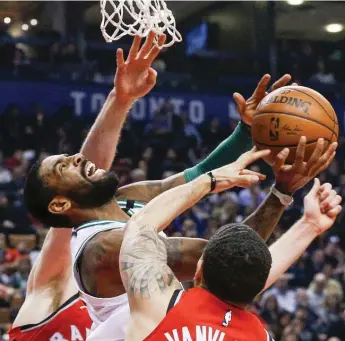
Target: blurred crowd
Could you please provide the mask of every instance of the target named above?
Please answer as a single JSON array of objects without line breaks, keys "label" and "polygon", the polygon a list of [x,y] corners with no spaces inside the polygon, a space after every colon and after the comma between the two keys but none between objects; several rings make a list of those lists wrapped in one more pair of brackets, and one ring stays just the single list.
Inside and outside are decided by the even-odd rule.
[{"label": "blurred crowd", "polygon": [[[115,49],[118,47],[115,43],[110,46],[106,44],[87,40],[80,46],[73,40],[62,40],[59,34],[53,31],[39,31],[35,35],[27,37],[25,42],[18,43],[10,37],[5,28],[0,28],[0,63],[1,77],[15,77],[31,79],[43,79],[79,82],[88,82],[100,84],[112,84],[116,66],[114,60]],[[223,58],[221,51],[213,53],[212,57],[203,57],[198,55],[186,56],[183,44],[179,48],[171,49],[164,49],[153,66],[160,74],[158,86],[181,89],[185,83],[193,90],[202,91],[227,91],[236,76],[236,81],[249,82],[254,77],[267,71],[267,66],[260,58],[267,60],[266,56],[238,56],[231,59]],[[309,82],[317,88],[329,90],[330,94],[337,92],[341,93],[345,90],[344,65],[344,58],[345,50],[342,42],[329,44],[322,42],[314,42],[280,39],[277,45],[277,74],[291,73],[295,81],[305,84]],[[130,46],[130,37],[123,37],[120,46],[125,48]],[[208,67],[212,62],[212,68]]]},{"label": "blurred crowd", "polygon": [[[0,325],[5,329],[6,323],[13,320],[22,302],[30,269],[38,254],[47,229],[31,219],[23,205],[22,189],[28,167],[36,160],[52,154],[77,152],[93,121],[72,118],[71,108],[61,107],[56,115],[48,116],[38,107],[25,116],[15,105],[3,109],[0,116]],[[345,221],[343,212],[329,234],[316,240],[300,259],[277,283],[254,302],[251,309],[259,315],[277,341],[334,341],[345,340],[345,303],[344,299],[345,279],[345,235],[343,226]],[[195,126],[189,121],[187,113],[175,113],[172,105],[167,102],[161,106],[149,123],[143,124],[128,119],[124,127],[116,159],[112,167],[118,173],[121,185],[138,181],[164,178],[190,167],[206,156],[225,138],[230,135],[238,122],[230,120],[228,125],[222,124],[214,117],[201,126]],[[169,228],[168,233],[173,236],[183,236],[209,238],[221,225],[242,220],[262,202],[273,180],[272,171],[263,161],[251,166],[269,175],[266,181],[249,189],[236,189],[222,194],[211,195],[176,219]],[[345,196],[345,179],[344,168],[345,142],[342,136],[336,158],[327,171],[320,175],[321,181],[330,181],[341,195]],[[296,194],[294,205],[288,208],[269,242],[273,242],[298,219],[302,211],[305,189]]]}]

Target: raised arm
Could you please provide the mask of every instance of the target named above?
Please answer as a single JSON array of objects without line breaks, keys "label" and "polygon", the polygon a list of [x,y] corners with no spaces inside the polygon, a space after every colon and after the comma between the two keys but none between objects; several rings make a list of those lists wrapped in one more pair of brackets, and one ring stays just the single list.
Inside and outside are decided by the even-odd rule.
[{"label": "raised arm", "polygon": [[[117,69],[114,81],[114,88],[108,96],[101,111],[91,129],[81,149],[81,153],[88,159],[93,161],[97,167],[107,170],[111,167],[116,151],[120,136],[120,133],[128,113],[135,100],[146,95],[155,86],[157,73],[151,68],[151,64],[157,56],[160,50],[153,42],[156,36],[152,31],[140,49],[141,38],[137,35],[134,39],[127,59],[125,62],[122,48],[117,50]],[[162,35],[159,39],[159,43],[163,45],[166,35]]]},{"label": "raised arm", "polygon": [[[119,189],[117,193],[117,197],[133,200],[148,202],[158,195],[165,191],[180,185],[191,181],[195,179],[199,176],[212,170],[223,166],[233,162],[252,147],[252,141],[250,132],[250,128],[255,111],[257,106],[267,93],[267,88],[271,78],[269,75],[263,75],[251,97],[246,100],[238,93],[234,94],[234,98],[237,104],[237,108],[242,120],[231,135],[226,139],[207,157],[197,165],[188,169],[183,172],[168,178],[164,180],[139,182],[125,186]],[[291,75],[285,75],[272,85],[272,91],[287,84],[291,79]]]},{"label": "raised arm", "polygon": [[71,267],[71,254],[70,247],[71,229],[58,229],[50,228],[47,234],[40,253],[31,271],[28,279],[27,292],[28,295],[36,291],[40,291],[53,285],[56,287],[59,283],[64,285],[67,283],[61,283],[61,278],[68,278],[71,273],[70,269]]},{"label": "raised arm", "polygon": [[321,187],[319,180],[315,178],[313,187],[304,200],[304,213],[301,219],[294,224],[289,230],[270,247],[270,251],[272,255],[272,267],[264,291],[270,286],[299,258],[315,238],[327,230],[333,225],[336,218],[341,213],[341,208],[340,204],[342,199],[332,188],[331,184],[325,184]]}]

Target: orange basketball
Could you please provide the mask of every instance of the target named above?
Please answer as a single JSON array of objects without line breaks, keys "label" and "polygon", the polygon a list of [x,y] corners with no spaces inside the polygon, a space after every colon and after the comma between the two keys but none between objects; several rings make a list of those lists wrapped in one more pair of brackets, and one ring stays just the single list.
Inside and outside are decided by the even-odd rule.
[{"label": "orange basketball", "polygon": [[274,91],[264,98],[258,107],[254,116],[251,131],[253,140],[258,149],[270,149],[271,153],[265,160],[269,163],[274,162],[276,156],[283,148],[288,147],[290,152],[287,163],[291,164],[294,160],[297,145],[301,136],[306,136],[307,142],[305,157],[305,162],[309,159],[315,148],[318,138],[325,138],[325,149],[331,143],[337,141],[339,132],[338,122],[336,114],[332,106],[327,99],[317,92],[309,88],[300,86],[286,86]]}]

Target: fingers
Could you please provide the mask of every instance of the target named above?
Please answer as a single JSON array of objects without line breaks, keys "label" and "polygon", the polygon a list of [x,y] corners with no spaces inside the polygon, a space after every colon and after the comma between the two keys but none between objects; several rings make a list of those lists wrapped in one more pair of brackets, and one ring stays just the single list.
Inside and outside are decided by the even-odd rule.
[{"label": "fingers", "polygon": [[342,201],[342,197],[340,195],[336,195],[330,203],[329,202],[328,209],[331,210],[337,206],[339,206]]},{"label": "fingers", "polygon": [[[160,52],[161,50],[161,48],[164,44],[166,40],[166,35],[164,34],[160,36],[159,35],[158,42],[158,46],[156,45],[153,46],[149,52],[146,58],[149,63],[151,64],[156,58]],[[145,56],[144,53],[143,56]]]},{"label": "fingers", "polygon": [[265,74],[261,79],[258,84],[253,94],[253,96],[255,99],[260,101],[265,97],[268,85],[271,79],[271,77],[269,74]]},{"label": "fingers", "polygon": [[[315,176],[319,173],[327,168],[333,160],[335,156],[335,152],[337,148],[338,144],[335,142],[330,145],[326,151],[322,156],[317,153],[317,156],[319,156],[317,160],[313,160],[314,164],[312,166],[307,164],[308,170],[309,168],[309,173],[311,176]],[[310,159],[308,162],[309,163]]]},{"label": "fingers", "polygon": [[277,154],[275,163],[274,164],[273,169],[274,173],[278,173],[283,165],[284,165],[288,156],[290,152],[291,151],[287,148],[285,148]]},{"label": "fingers", "polygon": [[145,41],[138,54],[138,58],[145,58],[149,53],[153,45],[155,37],[156,37],[156,33],[152,31],[151,30],[147,37]]},{"label": "fingers", "polygon": [[137,53],[138,53],[141,41],[141,37],[137,35],[136,35],[133,40],[133,42],[130,49],[128,57],[129,62],[131,60],[135,60],[137,57]]},{"label": "fingers", "polygon": [[240,94],[236,92],[236,93],[233,94],[233,98],[237,105],[237,111],[242,115],[245,111],[246,105],[246,101],[244,97]]},{"label": "fingers", "polygon": [[148,72],[148,76],[147,77],[146,82],[148,85],[152,85],[155,84],[157,77],[157,73],[154,69],[150,68]]},{"label": "fingers", "polygon": [[258,176],[260,180],[264,180],[266,179],[266,175],[265,175],[261,173],[245,169],[243,169],[240,173],[240,175],[251,175]]},{"label": "fingers", "polygon": [[295,159],[294,164],[293,163],[296,173],[301,173],[303,170],[304,166],[304,162],[305,152],[307,140],[305,136],[301,136],[296,151],[296,155]]},{"label": "fingers", "polygon": [[118,68],[124,65],[125,63],[124,57],[124,53],[122,49],[120,48],[118,49],[117,50],[116,56],[117,60],[117,66]]},{"label": "fingers", "polygon": [[243,154],[237,161],[240,168],[247,168],[247,166],[261,158],[262,158],[269,155],[272,152],[269,150],[263,150],[257,151],[256,148],[257,147],[251,148],[253,149]]},{"label": "fingers", "polygon": [[318,165],[319,160],[324,150],[324,140],[323,138],[319,138],[317,142],[317,144],[313,152],[313,153],[307,163],[307,168],[309,172],[309,174],[313,174],[314,169],[316,165]]},{"label": "fingers", "polygon": [[319,194],[320,196],[320,201],[322,201],[326,199],[329,195],[332,189],[332,185],[330,183],[327,183],[323,184],[320,188]]},{"label": "fingers", "polygon": [[338,205],[341,201],[341,197],[339,202],[339,198],[337,198],[337,194],[335,190],[331,190],[329,193],[329,194],[324,200],[320,202],[320,207],[323,212],[327,211],[333,208]]},{"label": "fingers", "polygon": [[285,86],[290,82],[292,78],[290,74],[286,74],[283,76],[272,85],[271,90],[272,91],[273,91],[281,87]]},{"label": "fingers", "polygon": [[331,210],[330,209],[327,213],[327,216],[331,218],[335,218],[341,213],[342,209],[343,208],[339,205],[337,206]]},{"label": "fingers", "polygon": [[239,187],[249,187],[253,185],[258,183],[260,180],[258,176],[254,175],[240,175],[238,176],[233,178],[233,185]]},{"label": "fingers", "polygon": [[315,177],[313,186],[312,188],[307,195],[308,196],[316,197],[319,191],[320,187],[320,182],[318,178],[316,178]]}]

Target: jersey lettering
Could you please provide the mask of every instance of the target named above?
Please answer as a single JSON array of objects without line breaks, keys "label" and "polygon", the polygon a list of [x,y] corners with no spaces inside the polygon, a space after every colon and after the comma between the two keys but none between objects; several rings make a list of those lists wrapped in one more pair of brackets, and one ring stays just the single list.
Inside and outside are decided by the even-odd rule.
[{"label": "jersey lettering", "polygon": [[[213,327],[201,326],[196,326],[195,331],[196,336],[195,341],[223,341],[225,337],[225,333],[221,332],[217,329],[213,330]],[[170,333],[165,333],[164,335],[168,341],[193,341],[192,334],[188,327],[184,326],[179,332],[176,328]]]},{"label": "jersey lettering", "polygon": [[52,337],[49,338],[49,341],[68,341],[68,340],[64,338],[62,334],[58,332],[54,333]]},{"label": "jersey lettering", "polygon": [[[68,339],[66,339],[64,335],[59,332],[54,333],[49,339],[49,341],[85,341],[79,329],[74,325],[70,325],[70,338]],[[88,337],[90,333],[90,329],[87,329],[86,327],[86,338]]]},{"label": "jersey lettering", "polygon": [[71,325],[70,328],[71,326],[71,341],[84,341],[84,340],[81,334],[78,329],[75,325]]}]

